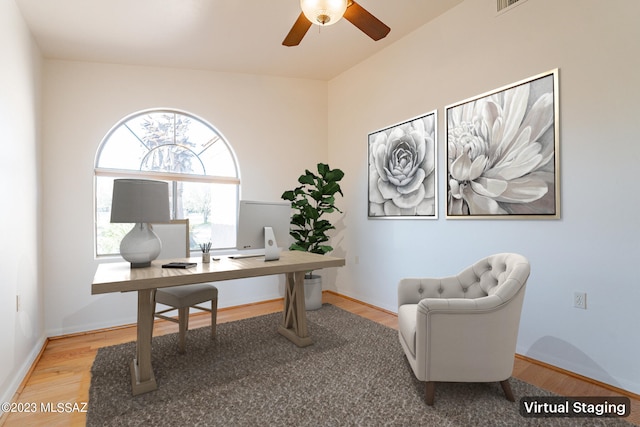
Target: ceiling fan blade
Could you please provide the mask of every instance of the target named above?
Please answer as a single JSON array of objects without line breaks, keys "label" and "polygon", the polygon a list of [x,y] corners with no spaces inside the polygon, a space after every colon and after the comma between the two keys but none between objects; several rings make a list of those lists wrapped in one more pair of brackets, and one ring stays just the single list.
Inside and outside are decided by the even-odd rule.
[{"label": "ceiling fan blade", "polygon": [[290,31],[285,38],[282,44],[285,46],[297,46],[301,41],[312,24],[305,16],[304,13],[301,13],[294,24]]},{"label": "ceiling fan blade", "polygon": [[353,0],[345,11],[344,18],[346,19],[374,40],[379,40],[385,37],[390,32],[390,28]]}]

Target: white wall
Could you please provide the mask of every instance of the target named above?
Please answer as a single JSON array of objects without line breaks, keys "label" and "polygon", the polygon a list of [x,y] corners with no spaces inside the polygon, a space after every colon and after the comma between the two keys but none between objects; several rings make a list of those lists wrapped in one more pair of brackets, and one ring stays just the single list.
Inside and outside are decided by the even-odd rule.
[{"label": "white wall", "polygon": [[[257,200],[278,200],[283,191],[296,186],[297,178],[305,169],[327,159],[327,82],[163,68],[154,68],[46,60],[44,69],[43,154],[45,160],[43,170],[44,196],[43,211],[45,308],[47,335],[56,335],[133,322],[136,311],[135,294],[91,295],[91,283],[98,263],[93,256],[93,170],[96,151],[102,139],[114,124],[127,115],[140,110],[159,107],[172,107],[193,113],[214,125],[227,139],[235,151],[241,168],[242,198]],[[283,296],[283,278],[271,277],[219,284],[221,308]]]},{"label": "white wall", "polygon": [[[494,17],[494,0],[470,0],[329,83],[258,76],[45,60],[43,109],[40,113],[40,77],[42,62],[14,2],[0,2],[0,48],[5,66],[0,67],[0,127],[3,131],[0,176],[5,182],[5,198],[13,203],[0,211],[1,238],[0,339],[9,351],[0,351],[0,391],[5,402],[11,396],[43,343],[44,337],[130,322],[135,318],[134,294],[90,295],[90,285],[97,263],[93,258],[93,161],[100,140],[116,121],[137,110],[156,107],[176,107],[198,115],[220,129],[236,151],[242,169],[243,197],[250,199],[277,199],[283,190],[292,186],[302,169],[326,160],[345,171],[343,211],[333,243],[337,254],[347,257],[347,266],[326,272],[335,290],[395,312],[397,280],[408,275],[449,275],[490,252],[517,251],[527,255],[534,265],[525,300],[518,352],[640,394],[640,372],[636,362],[640,347],[637,332],[640,292],[631,268],[640,258],[636,169],[640,161],[638,106],[640,94],[637,16],[640,5],[636,0],[618,0],[602,3],[595,0],[529,0],[503,16]],[[562,219],[555,221],[457,221],[444,219],[444,143],[443,106],[556,67],[560,68],[561,122],[561,189]],[[366,135],[372,131],[437,108],[439,115],[439,221],[375,221],[366,219],[367,164]],[[226,306],[281,296],[280,279],[254,280],[221,285],[221,305]],[[585,312],[570,307],[575,289],[588,292],[589,306]],[[15,294],[21,295],[21,311],[15,312]]]},{"label": "white wall", "polygon": [[[11,1],[0,1],[0,54],[2,58],[0,69],[0,179],[2,183],[2,208],[0,212],[0,234],[2,242],[0,246],[0,340],[2,347],[0,354],[0,402],[9,401],[44,343],[44,333],[41,277],[39,271],[41,252],[40,224],[39,139],[41,59],[15,3]],[[16,310],[16,295],[20,298],[19,311]]]},{"label": "white wall", "polygon": [[[329,87],[329,162],[345,171],[344,200],[345,215],[339,221],[336,253],[347,257],[347,266],[334,272],[336,291],[396,312],[396,284],[405,276],[439,276],[452,274],[487,254],[504,251],[520,252],[530,258],[532,268],[523,311],[517,352],[640,394],[639,286],[636,267],[640,259],[640,201],[636,187],[640,154],[638,104],[640,97],[640,28],[637,24],[640,8],[638,0],[602,2],[595,0],[529,0],[496,18],[494,0],[469,0],[330,82]],[[560,71],[560,106],[561,220],[445,220],[445,135],[444,106],[558,67]],[[435,109],[439,115],[439,220],[367,220],[367,133]],[[573,291],[588,292],[588,310],[572,308]]]}]

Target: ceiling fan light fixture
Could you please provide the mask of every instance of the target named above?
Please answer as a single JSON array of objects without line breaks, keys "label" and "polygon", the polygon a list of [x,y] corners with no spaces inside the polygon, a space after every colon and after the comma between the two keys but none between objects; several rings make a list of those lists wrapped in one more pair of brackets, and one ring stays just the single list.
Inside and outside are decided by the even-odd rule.
[{"label": "ceiling fan light fixture", "polygon": [[300,0],[301,8],[305,16],[311,23],[322,26],[331,25],[339,21],[346,11],[348,4],[348,0]]}]

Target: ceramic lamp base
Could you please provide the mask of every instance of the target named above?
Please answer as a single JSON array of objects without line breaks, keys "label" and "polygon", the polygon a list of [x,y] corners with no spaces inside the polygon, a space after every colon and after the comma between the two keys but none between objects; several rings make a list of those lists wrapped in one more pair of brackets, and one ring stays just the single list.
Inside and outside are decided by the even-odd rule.
[{"label": "ceramic lamp base", "polygon": [[148,224],[144,223],[137,223],[122,240],[120,246],[120,254],[126,261],[130,262],[132,268],[150,267],[151,262],[159,256],[162,246],[161,241]]}]

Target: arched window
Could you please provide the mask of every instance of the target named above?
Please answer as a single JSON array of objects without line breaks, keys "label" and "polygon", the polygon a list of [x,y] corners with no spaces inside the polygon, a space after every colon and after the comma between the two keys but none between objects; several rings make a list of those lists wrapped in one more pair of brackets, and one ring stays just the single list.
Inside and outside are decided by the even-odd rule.
[{"label": "arched window", "polygon": [[123,119],[112,128],[101,143],[96,156],[95,169],[95,213],[96,255],[119,254],[119,243],[132,224],[110,224],[113,180],[117,178],[139,178],[161,180],[169,182],[172,219],[190,219],[192,249],[198,249],[201,243],[212,242],[213,249],[235,247],[236,216],[240,185],[239,170],[235,156],[229,144],[215,128],[198,117],[185,112],[173,110],[149,110],[136,113]]}]

